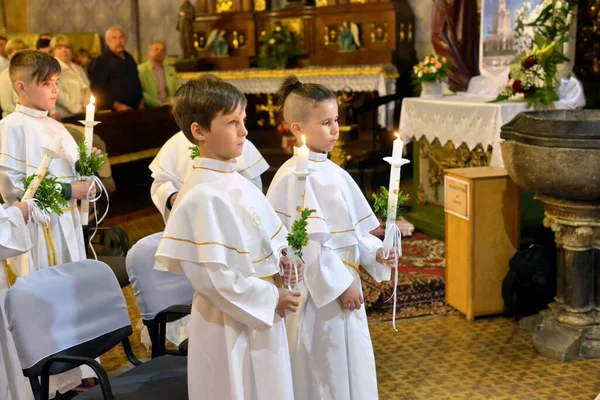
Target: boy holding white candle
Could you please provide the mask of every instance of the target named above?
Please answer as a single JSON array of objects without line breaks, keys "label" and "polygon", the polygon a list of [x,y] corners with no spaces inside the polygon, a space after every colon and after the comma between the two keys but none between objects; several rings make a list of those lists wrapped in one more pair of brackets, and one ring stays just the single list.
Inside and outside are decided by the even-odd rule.
[{"label": "boy holding white candle", "polygon": [[283,314],[296,309],[299,293],[274,286],[274,278],[282,266],[277,255],[284,244],[287,231],[260,190],[236,171],[236,160],[242,153],[247,133],[244,123],[246,103],[244,95],[232,85],[221,80],[202,77],[185,83],[175,94],[173,101],[173,116],[191,145],[198,145],[200,156],[193,161],[192,169],[180,190],[156,254],[159,268],[186,275],[195,290],[191,315],[188,360],[188,390],[190,399],[293,399],[291,371]]},{"label": "boy holding white candle", "polygon": [[[306,208],[317,210],[308,220],[309,243],[304,252],[305,269],[304,281],[299,284],[302,302],[297,313],[286,318],[296,400],[325,399],[378,399],[375,361],[363,301],[359,269],[360,264],[377,282],[389,279],[391,269],[386,265],[392,261],[395,253],[384,259],[381,241],[369,233],[380,225],[363,194],[349,174],[327,158],[327,154],[332,150],[339,136],[338,109],[335,93],[319,84],[303,84],[293,75],[283,81],[279,94],[279,103],[282,108],[284,119],[299,142],[303,135],[307,143],[295,151],[295,155],[279,169],[270,186],[267,197],[288,229],[293,222],[299,209]],[[311,174],[307,177],[302,205],[298,205],[295,196],[298,172],[308,167]]]},{"label": "boy holding white candle", "polygon": [[[81,260],[86,258],[85,248],[79,214],[76,205],[76,199],[85,199],[91,183],[77,180],[75,165],[78,158],[78,148],[72,137],[60,123],[48,117],[48,110],[54,109],[58,92],[57,82],[61,69],[57,61],[48,54],[32,50],[25,50],[14,54],[9,68],[11,81],[19,99],[16,112],[0,121],[0,194],[5,201],[11,203],[23,197],[24,193],[23,179],[36,172],[44,156],[41,147],[50,148],[56,136],[62,138],[58,153],[61,157],[53,160],[47,170],[61,182],[64,197],[68,200],[68,205],[60,216],[53,214],[49,217],[49,232],[46,228],[46,237],[40,224],[29,222],[35,251],[28,252],[28,257],[22,257],[12,263],[18,275],[23,276],[34,270],[38,270],[51,264],[55,256],[58,264]],[[91,188],[91,195],[95,194],[95,188]]]}]

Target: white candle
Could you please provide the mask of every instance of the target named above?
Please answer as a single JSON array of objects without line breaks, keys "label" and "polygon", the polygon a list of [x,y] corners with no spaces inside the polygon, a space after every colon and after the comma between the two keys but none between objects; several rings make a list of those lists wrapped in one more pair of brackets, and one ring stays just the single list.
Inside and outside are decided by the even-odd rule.
[{"label": "white candle", "polygon": [[403,141],[402,141],[398,132],[395,132],[396,139],[394,140],[393,144],[393,148],[392,159],[395,160],[402,158],[403,146]]},{"label": "white candle", "polygon": [[90,99],[90,103],[86,106],[86,114],[85,121],[88,122],[93,122],[94,120],[95,107],[94,102],[95,104],[95,99],[93,95],[92,95]]},{"label": "white candle", "polygon": [[[52,155],[46,153],[36,171],[36,177],[32,181],[29,186],[22,199],[22,201],[28,200],[34,198],[36,192],[48,169],[53,157]],[[58,153],[62,142],[62,136],[56,135],[53,139],[49,149],[54,153]]]},{"label": "white candle", "polygon": [[401,169],[400,165],[392,165],[391,168],[389,185],[388,190],[389,191],[388,198],[387,221],[395,221],[397,212],[397,206],[400,182],[400,173]]},{"label": "white candle", "polygon": [[306,140],[304,135],[302,135],[302,138],[303,144],[298,150],[297,155],[298,157],[296,165],[296,171],[299,172],[306,172],[308,168],[309,150],[307,146],[306,145]]}]

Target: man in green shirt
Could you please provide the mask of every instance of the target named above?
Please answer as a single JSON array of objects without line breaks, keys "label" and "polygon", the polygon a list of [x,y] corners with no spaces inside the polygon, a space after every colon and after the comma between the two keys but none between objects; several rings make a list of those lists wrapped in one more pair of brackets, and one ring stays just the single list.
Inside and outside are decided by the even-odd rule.
[{"label": "man in green shirt", "polygon": [[166,48],[163,42],[159,41],[154,41],[150,46],[148,53],[148,61],[139,65],[138,66],[139,77],[142,85],[144,103],[146,107],[156,107],[168,103],[179,86],[179,82],[174,67],[164,63],[166,55]]}]

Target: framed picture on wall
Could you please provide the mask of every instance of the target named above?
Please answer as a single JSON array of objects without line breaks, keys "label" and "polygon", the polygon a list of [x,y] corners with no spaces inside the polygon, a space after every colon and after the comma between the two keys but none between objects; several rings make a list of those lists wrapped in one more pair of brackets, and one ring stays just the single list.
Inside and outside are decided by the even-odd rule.
[{"label": "framed picture on wall", "polygon": [[533,33],[531,28],[523,26],[523,23],[535,18],[539,13],[542,0],[482,0],[482,14],[480,52],[480,72],[495,75],[506,72],[511,64],[520,56],[531,48]]}]

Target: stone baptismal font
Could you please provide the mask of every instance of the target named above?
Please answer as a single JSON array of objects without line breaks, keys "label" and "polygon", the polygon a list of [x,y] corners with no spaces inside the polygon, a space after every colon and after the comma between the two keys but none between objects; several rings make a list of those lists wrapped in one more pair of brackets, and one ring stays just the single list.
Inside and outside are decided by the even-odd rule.
[{"label": "stone baptismal font", "polygon": [[557,293],[554,302],[545,310],[538,314],[533,333],[534,345],[543,356],[559,361],[568,361],[583,357],[600,357],[600,110],[554,111],[523,112],[502,128],[502,154],[507,172],[517,185],[536,194],[536,199],[544,203],[545,209],[544,225],[554,231],[557,251]]}]

